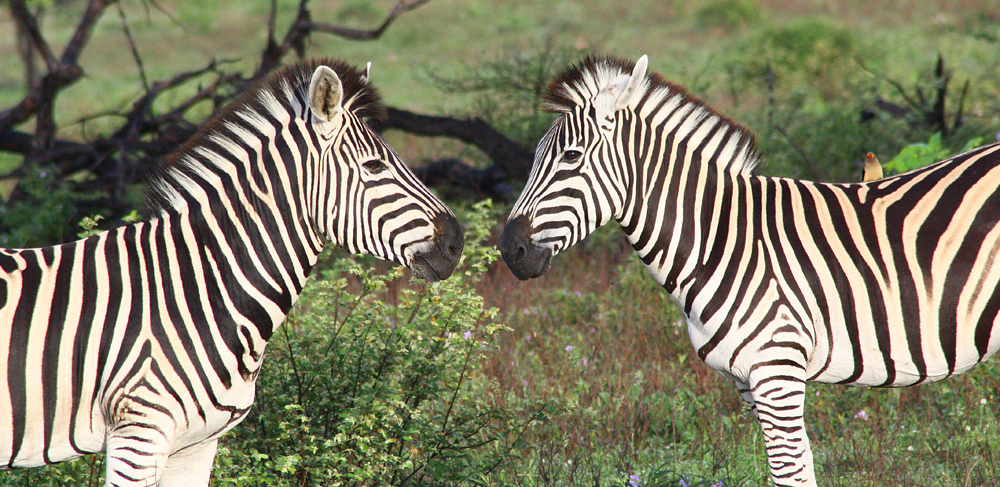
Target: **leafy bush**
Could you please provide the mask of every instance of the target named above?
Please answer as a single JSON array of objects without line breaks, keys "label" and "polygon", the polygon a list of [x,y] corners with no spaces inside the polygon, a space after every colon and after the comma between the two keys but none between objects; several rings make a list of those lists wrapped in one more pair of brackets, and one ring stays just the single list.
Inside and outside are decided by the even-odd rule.
[{"label": "leafy bush", "polygon": [[504,327],[493,322],[497,310],[485,306],[472,285],[497,256],[497,250],[483,247],[489,204],[480,204],[468,218],[471,222],[462,267],[453,279],[433,284],[409,284],[398,267],[383,273],[373,270],[369,259],[345,258],[335,262],[311,283],[294,310],[268,346],[273,354],[258,381],[258,398],[250,418],[223,439],[214,476],[216,485],[418,485],[470,481],[504,463],[514,445],[505,440],[517,427],[512,411],[494,408],[482,392],[488,381],[481,380],[476,358],[490,348],[488,341]]},{"label": "leafy bush", "polygon": [[51,169],[43,169],[29,164],[21,181],[20,188],[26,197],[0,206],[0,247],[30,247],[48,245],[75,239],[71,222],[78,220],[76,202],[84,196],[71,190],[67,181],[55,179]]},{"label": "leafy bush", "polygon": [[971,139],[956,153],[952,148],[943,146],[941,133],[936,133],[930,137],[926,143],[917,143],[906,146],[892,159],[883,165],[885,170],[897,173],[901,173],[937,162],[972,149],[982,144],[984,137],[976,137]]},{"label": "leafy bush", "polygon": [[762,87],[770,91],[776,90],[785,97],[789,94],[776,86],[796,87],[796,94],[808,93],[810,102],[849,98],[860,73],[853,59],[857,57],[866,57],[868,47],[858,42],[850,30],[829,21],[810,19],[791,23],[765,27],[753,35],[736,41],[731,49],[737,55],[729,63],[729,72],[735,75],[737,81],[746,80],[753,82],[764,80],[771,86],[755,85],[748,93],[760,92]]}]

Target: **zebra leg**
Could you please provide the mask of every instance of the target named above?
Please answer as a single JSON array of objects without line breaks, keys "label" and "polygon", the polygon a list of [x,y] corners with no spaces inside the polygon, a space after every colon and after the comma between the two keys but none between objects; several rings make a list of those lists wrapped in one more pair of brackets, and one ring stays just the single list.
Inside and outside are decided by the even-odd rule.
[{"label": "zebra leg", "polygon": [[150,424],[128,423],[117,427],[108,434],[106,446],[106,487],[147,487],[157,485],[168,459],[169,442],[161,430]]},{"label": "zebra leg", "polygon": [[218,438],[209,442],[193,445],[172,454],[168,458],[166,468],[158,487],[187,487],[208,486],[218,443]]},{"label": "zebra leg", "polygon": [[735,385],[742,398],[747,404],[750,408],[753,414],[755,419],[759,420],[757,409],[749,386],[743,382],[733,379]]},{"label": "zebra leg", "polygon": [[750,375],[749,386],[736,382],[737,386],[745,400],[749,402],[763,432],[772,482],[777,486],[816,486],[812,455],[803,417],[805,390],[804,368],[780,360],[754,367]]}]

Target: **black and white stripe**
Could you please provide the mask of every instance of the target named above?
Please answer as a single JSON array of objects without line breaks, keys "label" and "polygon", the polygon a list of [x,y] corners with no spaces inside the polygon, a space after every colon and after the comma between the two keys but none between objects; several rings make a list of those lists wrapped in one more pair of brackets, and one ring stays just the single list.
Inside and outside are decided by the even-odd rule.
[{"label": "black and white stripe", "polygon": [[267,341],[294,304],[324,244],[330,242],[352,251],[369,253],[410,267],[416,275],[434,281],[451,275],[463,247],[462,231],[452,213],[415,178],[390,147],[361,120],[380,113],[380,101],[366,75],[338,60],[321,60],[288,67],[249,90],[162,164],[150,185],[148,219],[75,242],[43,249],[0,249],[0,468],[23,468],[58,462],[94,452],[107,451],[107,486],[207,486],[218,437],[244,419],[254,400],[254,386]]},{"label": "black and white stripe", "polygon": [[531,176],[511,213],[500,241],[504,259],[515,276],[525,280],[545,273],[553,256],[614,217],[649,270],[683,308],[694,348],[708,365],[734,381],[762,425],[773,482],[780,485],[815,485],[813,462],[802,414],[806,381],[872,386],[906,386],[939,380],[965,371],[997,352],[1000,340],[1000,143],[983,147],[915,171],[867,183],[828,184],[754,175],[758,161],[751,133],[655,74],[646,75],[646,57],[635,64],[621,59],[592,57],[564,72],[550,87],[545,98],[560,116],[539,145]]}]

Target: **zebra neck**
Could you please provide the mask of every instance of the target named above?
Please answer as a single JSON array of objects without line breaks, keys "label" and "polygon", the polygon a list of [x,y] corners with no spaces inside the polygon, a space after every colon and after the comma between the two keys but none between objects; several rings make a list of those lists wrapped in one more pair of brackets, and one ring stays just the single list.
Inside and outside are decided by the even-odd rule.
[{"label": "zebra neck", "polygon": [[725,247],[727,237],[738,223],[744,189],[753,176],[737,173],[709,164],[697,164],[701,157],[696,154],[679,157],[672,161],[637,171],[637,180],[644,183],[635,185],[626,200],[626,210],[619,222],[640,259],[658,282],[690,313],[693,305],[687,298],[706,284],[707,266],[726,258]]},{"label": "zebra neck", "polygon": [[149,222],[162,236],[167,246],[173,245],[176,252],[176,279],[184,284],[183,290],[192,290],[193,295],[183,294],[183,299],[207,301],[213,305],[214,322],[219,326],[242,330],[252,328],[252,335],[266,341],[282,322],[301,292],[322,248],[304,229],[289,228],[247,207],[213,209],[203,206],[194,209],[182,209],[177,212],[167,212],[160,218]]}]

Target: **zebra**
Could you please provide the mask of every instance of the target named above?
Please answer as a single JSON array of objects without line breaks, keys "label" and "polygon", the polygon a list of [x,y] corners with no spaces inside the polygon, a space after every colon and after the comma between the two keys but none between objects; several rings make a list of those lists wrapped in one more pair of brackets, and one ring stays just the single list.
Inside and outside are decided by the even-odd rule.
[{"label": "zebra", "polygon": [[762,428],[772,483],[783,486],[816,485],[812,455],[803,417],[806,381],[866,386],[899,387],[936,381],[964,372],[1000,349],[1000,144],[988,145],[917,170],[868,183],[832,184],[756,175],[759,156],[751,132],[656,73],[647,75],[647,56],[634,62],[613,56],[591,56],[562,72],[543,93],[547,107],[559,115],[538,145],[528,181],[509,214],[499,245],[507,266],[521,281],[545,274],[553,257],[613,218],[620,225],[641,261],[683,310],[692,346],[705,363],[735,384]]},{"label": "zebra", "polygon": [[97,452],[106,452],[106,486],[208,486],[219,437],[244,419],[251,407],[267,341],[291,310],[326,242],[356,253],[368,253],[409,267],[416,276],[432,282],[450,277],[461,255],[465,238],[455,215],[414,176],[394,151],[363,120],[383,113],[380,96],[365,73],[338,59],[318,59],[287,66],[248,89],[159,164],[147,187],[146,219],[67,244],[35,249],[4,249],[0,255],[0,468],[15,469],[54,463]]}]

